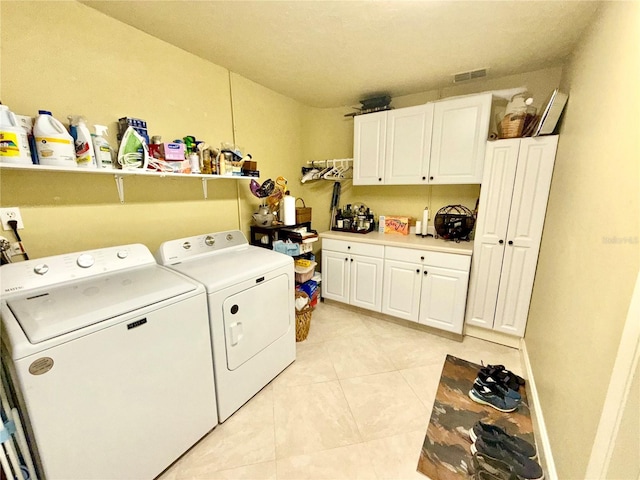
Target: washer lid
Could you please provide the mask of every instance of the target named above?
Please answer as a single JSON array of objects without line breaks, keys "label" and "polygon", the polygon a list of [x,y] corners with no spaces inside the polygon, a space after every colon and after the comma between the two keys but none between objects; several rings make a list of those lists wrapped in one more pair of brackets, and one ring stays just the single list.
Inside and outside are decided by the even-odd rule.
[{"label": "washer lid", "polygon": [[256,246],[241,246],[224,250],[167,266],[178,271],[203,284],[209,293],[231,286],[253,277],[259,277],[282,266],[290,266],[293,273],[293,257]]},{"label": "washer lid", "polygon": [[33,290],[7,299],[7,304],[21,326],[31,344],[36,344],[97,323],[153,304],[195,290],[197,285],[160,266],[152,265],[111,274],[107,274],[45,288]]}]

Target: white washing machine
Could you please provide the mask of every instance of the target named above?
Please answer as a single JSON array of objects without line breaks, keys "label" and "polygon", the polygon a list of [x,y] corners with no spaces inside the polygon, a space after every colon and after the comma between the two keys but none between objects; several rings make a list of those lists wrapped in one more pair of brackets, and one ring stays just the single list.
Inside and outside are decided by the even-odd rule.
[{"label": "white washing machine", "polygon": [[295,287],[294,264],[292,257],[259,247],[249,245],[245,236],[239,231],[227,231],[174,240],[163,243],[156,255],[159,262],[202,283],[207,291],[212,340],[219,422],[223,422],[283,370],[295,360]]},{"label": "white washing machine", "polygon": [[153,479],[217,424],[209,328],[205,291],[200,284],[159,265],[145,246],[136,244],[8,264],[0,268],[3,364],[9,372],[22,415],[26,417],[28,437],[42,477],[49,479]]}]

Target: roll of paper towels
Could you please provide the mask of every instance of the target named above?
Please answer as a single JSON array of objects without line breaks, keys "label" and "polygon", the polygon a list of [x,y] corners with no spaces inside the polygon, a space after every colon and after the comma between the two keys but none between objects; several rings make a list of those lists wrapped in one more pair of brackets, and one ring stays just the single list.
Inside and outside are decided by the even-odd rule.
[{"label": "roll of paper towels", "polygon": [[296,224],[296,209],[295,205],[296,201],[295,197],[289,195],[285,195],[282,200],[280,211],[281,216],[281,220],[285,226],[290,226]]},{"label": "roll of paper towels", "polygon": [[421,234],[424,236],[428,235],[427,234],[427,229],[429,217],[429,212],[428,208],[425,208],[423,212],[423,217],[421,227]]},{"label": "roll of paper towels", "polygon": [[420,221],[416,221],[415,230],[415,234],[417,235],[421,235],[422,233],[422,226],[421,228],[422,222]]}]

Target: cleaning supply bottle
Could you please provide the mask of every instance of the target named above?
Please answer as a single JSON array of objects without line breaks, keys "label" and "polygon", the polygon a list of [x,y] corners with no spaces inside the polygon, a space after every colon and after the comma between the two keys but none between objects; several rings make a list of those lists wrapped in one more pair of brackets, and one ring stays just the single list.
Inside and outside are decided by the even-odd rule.
[{"label": "cleaning supply bottle", "polygon": [[91,135],[95,154],[97,168],[112,169],[113,167],[112,152],[111,147],[106,138],[108,127],[101,125],[94,125],[96,133]]},{"label": "cleaning supply bottle", "polygon": [[77,165],[73,138],[67,131],[63,124],[53,117],[50,111],[40,110],[34,125],[34,134],[39,161],[41,165],[45,165],[69,167],[74,167]]},{"label": "cleaning supply bottle", "polygon": [[27,132],[19,123],[13,112],[12,113],[6,105],[0,105],[0,162],[30,165],[32,162]]},{"label": "cleaning supply bottle", "polygon": [[89,130],[86,124],[84,117],[77,115],[69,115],[68,117],[70,124],[70,133],[74,140],[76,156],[76,162],[79,167],[96,167],[96,160],[94,148]]}]

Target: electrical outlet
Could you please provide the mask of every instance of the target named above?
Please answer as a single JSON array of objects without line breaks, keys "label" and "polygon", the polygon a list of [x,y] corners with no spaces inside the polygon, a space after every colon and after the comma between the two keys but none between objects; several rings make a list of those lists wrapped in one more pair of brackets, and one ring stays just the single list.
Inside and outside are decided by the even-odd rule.
[{"label": "electrical outlet", "polygon": [[24,227],[21,216],[20,211],[18,207],[12,207],[8,208],[0,208],[0,219],[4,230],[12,230],[8,223],[11,220],[17,220],[17,229],[23,229]]}]

